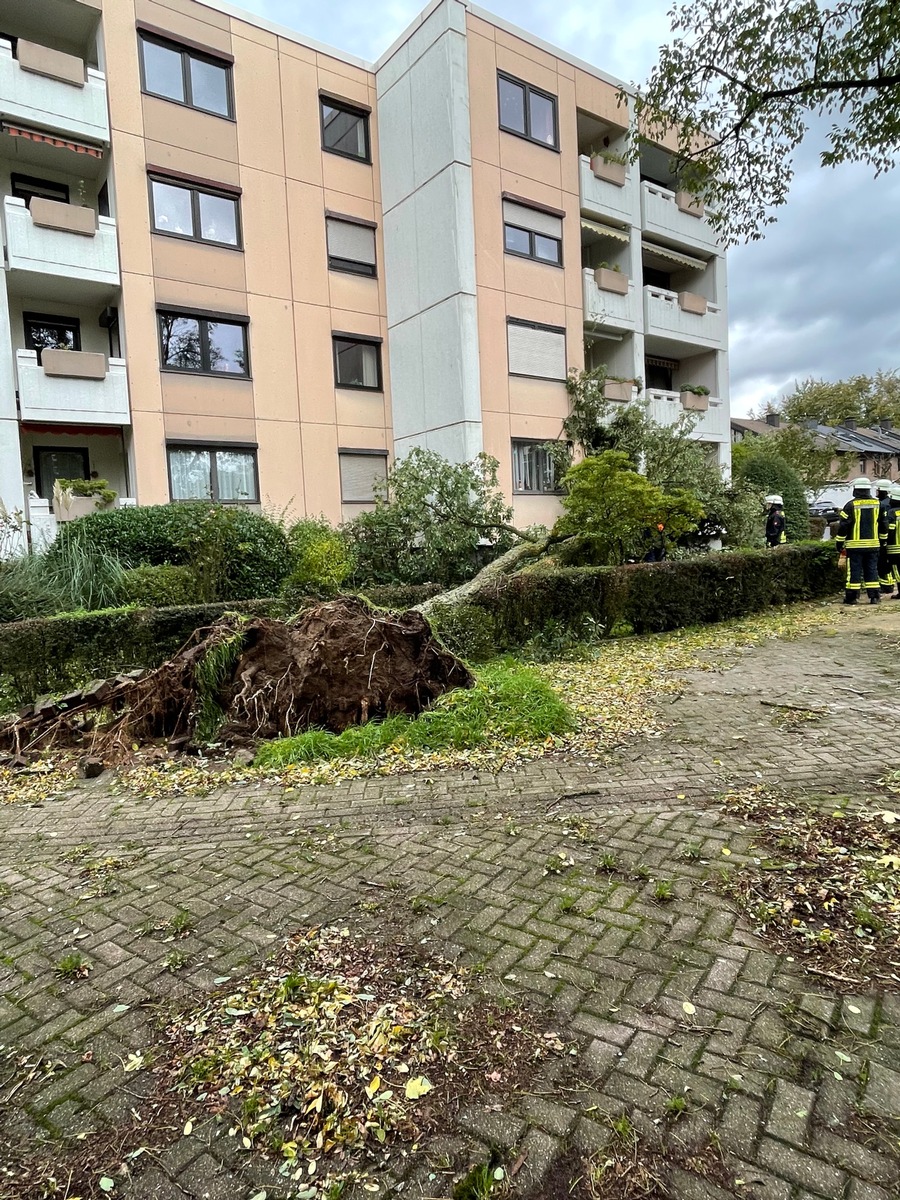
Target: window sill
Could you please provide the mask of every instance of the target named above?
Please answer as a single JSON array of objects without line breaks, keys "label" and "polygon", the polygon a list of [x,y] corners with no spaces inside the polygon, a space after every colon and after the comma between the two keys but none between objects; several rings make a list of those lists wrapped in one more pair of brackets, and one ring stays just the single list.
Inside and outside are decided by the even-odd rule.
[{"label": "window sill", "polygon": [[230,380],[236,382],[252,382],[253,376],[235,373],[195,370],[187,368],[180,368],[162,365],[160,369],[161,374],[169,374],[181,376],[210,378],[221,380]]},{"label": "window sill", "polygon": [[560,499],[564,497],[566,493],[561,491],[525,491],[513,489],[512,496],[535,497],[547,497]]},{"label": "window sill", "polygon": [[501,132],[506,133],[512,136],[529,143],[557,153],[561,153],[560,147],[530,136],[519,131],[500,125],[499,128]]},{"label": "window sill", "polygon": [[513,257],[517,258],[523,261],[532,262],[538,265],[553,267],[559,269],[564,269],[564,263],[540,258],[512,250],[504,249],[504,254]]},{"label": "window sill", "polygon": [[245,252],[242,244],[225,243],[162,230],[151,227],[151,235],[161,237],[180,242],[233,251],[240,253]]},{"label": "window sill", "polygon": [[351,265],[341,265],[337,260],[329,259],[328,264],[328,270],[332,272],[346,274],[365,279],[377,280],[376,268],[367,269],[365,264]]},{"label": "window sill", "polygon": [[155,99],[159,99],[190,111],[196,112],[216,118],[227,121],[232,124],[236,124],[236,119],[234,115],[220,113],[190,104],[185,101],[150,91],[146,89],[142,89],[142,94]]},{"label": "window sill", "polygon": [[371,154],[364,157],[347,152],[332,148],[322,145],[323,152],[337,156],[347,160],[359,163],[363,165],[372,166],[373,164]]},{"label": "window sill", "polygon": [[384,392],[383,385],[379,385],[376,387],[335,382],[335,386],[336,390],[345,390],[360,391],[383,396]]}]

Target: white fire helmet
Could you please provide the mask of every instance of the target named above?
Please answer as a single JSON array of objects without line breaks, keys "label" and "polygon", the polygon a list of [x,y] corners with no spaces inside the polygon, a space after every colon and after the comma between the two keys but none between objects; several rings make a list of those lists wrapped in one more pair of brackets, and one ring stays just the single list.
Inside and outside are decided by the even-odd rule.
[{"label": "white fire helmet", "polygon": [[853,490],[871,490],[871,480],[865,476],[860,476],[852,480],[850,485]]}]

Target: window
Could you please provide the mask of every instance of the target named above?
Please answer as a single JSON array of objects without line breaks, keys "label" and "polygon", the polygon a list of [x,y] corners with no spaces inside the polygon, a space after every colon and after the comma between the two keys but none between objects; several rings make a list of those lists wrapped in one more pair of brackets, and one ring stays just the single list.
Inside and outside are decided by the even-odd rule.
[{"label": "window", "polygon": [[249,377],[249,367],[246,323],[215,314],[195,314],[163,311],[158,313],[161,363],[162,370],[206,373]]},{"label": "window", "polygon": [[34,197],[69,204],[69,187],[65,184],[14,173],[11,176],[11,195],[24,201],[29,206],[31,201]]},{"label": "window", "polygon": [[167,449],[170,481],[170,493],[172,501],[211,500],[223,503],[258,503],[259,495],[256,449],[249,447],[188,445],[169,445]]},{"label": "window", "polygon": [[368,112],[341,101],[320,97],[323,148],[330,152],[366,162],[370,162],[369,133],[368,125],[369,117]]},{"label": "window", "polygon": [[383,451],[357,450],[339,450],[339,460],[342,502],[348,504],[375,502],[375,484],[387,481],[387,454]]},{"label": "window", "polygon": [[512,440],[513,492],[523,494],[557,494],[561,491],[556,480],[555,464],[546,447],[546,443],[522,440]]},{"label": "window", "polygon": [[52,501],[55,481],[59,479],[90,479],[90,474],[88,449],[80,447],[56,447],[34,446],[33,455],[35,475],[35,489],[41,498]]},{"label": "window", "polygon": [[142,90],[147,93],[216,115],[233,118],[233,109],[230,64],[216,57],[143,33],[140,37]]},{"label": "window", "polygon": [[567,375],[566,342],[565,330],[561,327],[549,326],[509,318],[507,326],[509,374],[520,375],[551,380],[565,381]]},{"label": "window", "polygon": [[558,150],[557,114],[557,98],[534,88],[528,84],[499,73],[498,78],[500,129]]},{"label": "window", "polygon": [[507,253],[529,258],[545,263],[562,266],[562,218],[544,211],[528,207],[510,200],[503,200],[504,246]]},{"label": "window", "polygon": [[77,318],[51,316],[25,312],[23,316],[25,343],[27,348],[37,351],[37,362],[41,363],[41,354],[44,349],[59,349],[81,351],[80,322]]},{"label": "window", "polygon": [[670,392],[674,389],[674,378],[681,365],[679,361],[647,356],[645,360],[645,382],[648,390],[660,390]]},{"label": "window", "polygon": [[150,184],[152,228],[154,232],[236,248],[240,248],[239,207],[238,199],[234,195],[210,191],[172,180],[151,177]]},{"label": "window", "polygon": [[329,269],[374,277],[376,273],[376,252],[375,227],[366,223],[333,217],[326,217],[326,229]]},{"label": "window", "polygon": [[333,338],[335,377],[336,386],[378,391],[382,391],[380,340],[359,338],[348,334],[335,334]]}]

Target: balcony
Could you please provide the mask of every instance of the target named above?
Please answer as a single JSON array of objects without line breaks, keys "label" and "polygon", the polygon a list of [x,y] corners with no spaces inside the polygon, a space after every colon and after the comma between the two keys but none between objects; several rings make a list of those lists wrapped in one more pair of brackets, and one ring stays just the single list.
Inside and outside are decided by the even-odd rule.
[{"label": "balcony", "polygon": [[[728,407],[720,398],[708,397],[708,411],[699,413],[688,410],[687,415],[697,417],[691,436],[699,440],[721,442],[730,442],[730,420]],[[675,391],[647,390],[644,394],[644,400],[648,416],[659,425],[670,426],[675,424],[686,412],[680,401],[680,393]]]},{"label": "balcony", "polygon": [[109,127],[105,75],[73,57],[21,39],[18,43],[18,58],[13,57],[11,43],[0,38],[0,110],[6,120],[35,124],[72,137],[102,143],[109,143]]},{"label": "balcony", "polygon": [[718,251],[718,241],[706,217],[692,214],[692,206],[684,195],[645,180],[641,184],[641,201],[642,227],[645,232],[666,241],[694,249],[699,249],[711,254]]},{"label": "balcony", "polygon": [[4,200],[5,229],[9,271],[38,276],[53,276],[79,283],[97,284],[106,289],[119,287],[120,278],[115,220],[98,215],[92,209],[34,197],[29,210],[21,199],[7,196]]},{"label": "balcony", "polygon": [[628,290],[623,294],[599,287],[593,268],[583,268],[583,294],[585,321],[590,324],[606,326],[617,329],[635,330],[637,322],[637,303],[634,282],[619,274],[618,278]]},{"label": "balcony", "polygon": [[52,422],[82,425],[106,425],[121,426],[130,424],[130,414],[125,361],[121,359],[106,359],[105,355],[65,350],[43,350],[40,365],[35,350],[17,349],[16,354],[20,417],[21,421]]},{"label": "balcony", "polygon": [[592,170],[590,157],[583,154],[580,158],[580,203],[582,212],[598,216],[608,216],[632,225],[635,215],[631,170],[631,166],[623,168],[626,180],[623,186],[609,180],[597,177]]},{"label": "balcony", "polygon": [[644,331],[647,336],[658,336],[713,349],[724,348],[727,337],[727,326],[723,313],[717,305],[706,302],[703,298],[687,292],[678,293],[651,286],[645,286],[643,290],[644,296]]}]

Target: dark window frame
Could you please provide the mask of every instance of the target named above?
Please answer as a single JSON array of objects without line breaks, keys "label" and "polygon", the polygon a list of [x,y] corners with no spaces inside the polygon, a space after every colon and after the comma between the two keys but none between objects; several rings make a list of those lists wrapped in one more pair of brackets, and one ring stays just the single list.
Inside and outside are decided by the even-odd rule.
[{"label": "dark window frame", "polygon": [[[560,268],[564,267],[563,256],[563,245],[562,238],[557,238],[528,229],[505,220],[503,224],[504,236],[504,253],[529,261],[533,261],[541,264]],[[530,252],[526,253],[508,248],[506,241],[506,228],[514,229],[518,232],[528,234]],[[548,241],[554,242],[558,245],[559,255],[557,262],[540,256],[535,253],[535,237],[541,237]]]},{"label": "dark window frame", "polygon": [[[558,97],[504,71],[497,71],[498,122],[500,130],[539,146],[560,153],[559,136],[559,114]],[[502,124],[500,93],[501,79],[524,89],[524,117],[525,133]],[[531,132],[531,117],[530,98],[533,93],[551,102],[553,110],[553,128],[554,140],[552,144],[533,136]]]},{"label": "dark window frame", "polygon": [[[348,273],[367,278],[377,278],[378,255],[377,250],[377,223],[360,218],[356,218],[326,211],[325,215],[326,227],[326,251],[329,270],[344,273]],[[349,225],[354,225],[371,229],[375,246],[375,262],[370,264],[351,259],[347,259],[331,255],[327,248],[329,221],[340,222]]]},{"label": "dark window frame", "polygon": [[[161,372],[194,376],[205,376],[219,379],[252,380],[249,341],[249,319],[235,314],[221,314],[200,310],[193,310],[172,306],[164,306],[157,309],[158,348]],[[192,368],[173,366],[166,363],[161,318],[167,316],[178,317],[199,322],[200,348],[201,362],[208,364],[210,360],[209,353],[209,323],[239,326],[243,331],[243,341],[245,368],[244,372],[224,371],[215,371],[203,365],[198,371]]]},{"label": "dark window frame", "polygon": [[[195,440],[166,439],[166,452],[167,474],[170,503],[214,503],[233,506],[259,505],[261,501],[259,481],[258,446],[254,443],[203,442]],[[198,498],[174,498],[171,465],[171,450],[185,450],[204,451],[210,453],[210,470],[211,496],[210,500]],[[256,497],[248,500],[235,500],[221,499],[218,494],[218,470],[216,456],[219,451],[249,453],[252,458]]]},{"label": "dark window frame", "polygon": [[516,446],[532,446],[545,447],[550,439],[518,438],[512,437],[510,441],[513,470],[513,495],[532,496],[559,496],[565,494],[560,479],[555,479],[555,486],[551,489],[542,489],[533,490],[515,488],[515,478],[514,455]]},{"label": "dark window frame", "polygon": [[[319,93],[320,130],[322,150],[346,159],[372,166],[370,119],[371,115],[371,110],[325,93]],[[365,144],[365,155],[361,156],[326,145],[325,136],[326,131],[324,109],[326,105],[337,110],[361,118],[364,124]]]},{"label": "dark window frame", "polygon": [[[173,39],[161,36],[143,29],[138,29],[140,83],[142,93],[165,101],[235,123],[235,113],[233,79],[233,63],[212,53],[202,51]],[[179,54],[181,58],[182,80],[185,99],[181,100],[155,91],[148,86],[143,49],[144,43],[152,43]],[[191,58],[217,67],[225,71],[227,114],[193,103],[190,69]]]},{"label": "dark window frame", "polygon": [[86,480],[90,479],[90,462],[89,451],[88,447],[72,446],[56,446],[34,445],[32,449],[32,455],[36,493],[43,499],[47,499],[52,503],[52,494],[48,497],[43,496],[43,483],[40,458],[41,453],[63,453],[80,454],[83,461],[83,474],[82,478]]},{"label": "dark window frame", "polygon": [[[58,182],[16,172],[12,172],[10,177],[11,189],[11,195],[16,198],[25,199],[26,207],[30,202],[30,198],[42,198],[54,200],[56,202],[70,204],[70,189],[68,184]],[[51,196],[41,196],[39,192],[32,192],[34,187],[46,190],[55,190],[64,195],[65,199]],[[20,195],[20,191],[30,192],[32,196],[28,199]]]},{"label": "dark window frame", "polygon": [[546,376],[512,371],[509,359],[509,337],[508,332],[509,326],[518,326],[544,332],[554,333],[563,337],[566,359],[568,365],[568,332],[565,326],[559,326],[508,316],[506,321],[507,329],[507,361],[508,373],[510,377],[539,379],[548,383],[565,383],[567,376],[557,379]]},{"label": "dark window frame", "polygon": [[338,447],[339,469],[339,485],[341,489],[341,505],[361,505],[374,503],[374,497],[370,500],[349,500],[344,498],[343,491],[343,482],[340,469],[340,460],[342,456],[365,456],[383,459],[385,464],[385,477],[387,479],[389,454],[387,450],[363,448]]},{"label": "dark window frame", "polygon": [[41,363],[41,348],[35,346],[31,331],[31,325],[57,326],[61,328],[71,330],[74,334],[74,340],[73,351],[80,352],[82,348],[81,335],[81,318],[64,316],[54,316],[50,314],[27,311],[22,313],[25,344],[26,349],[37,351],[37,363]]},{"label": "dark window frame", "polygon": [[[216,189],[212,187],[203,187],[171,176],[150,172],[147,177],[151,231],[154,235],[175,238],[179,240],[209,245],[243,253],[244,248],[241,214],[241,196],[228,189]],[[194,234],[184,234],[173,231],[157,228],[153,189],[154,182],[180,188],[190,193],[192,222],[194,230]],[[201,194],[232,201],[235,206],[235,230],[237,239],[236,243],[223,242],[204,237],[198,232],[201,228],[200,199]]]},{"label": "dark window frame", "polygon": [[[377,393],[383,393],[383,371],[381,347],[383,343],[383,338],[332,331],[332,338],[334,382],[336,388]],[[337,342],[345,342],[357,345],[371,345],[376,349],[377,386],[360,384],[342,383],[339,379]]]}]

